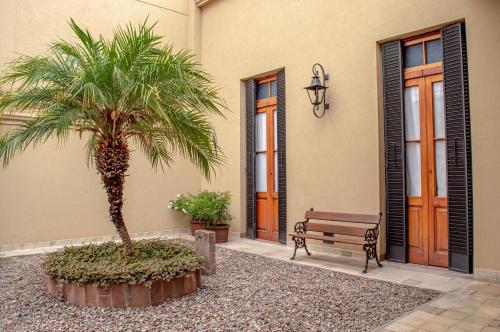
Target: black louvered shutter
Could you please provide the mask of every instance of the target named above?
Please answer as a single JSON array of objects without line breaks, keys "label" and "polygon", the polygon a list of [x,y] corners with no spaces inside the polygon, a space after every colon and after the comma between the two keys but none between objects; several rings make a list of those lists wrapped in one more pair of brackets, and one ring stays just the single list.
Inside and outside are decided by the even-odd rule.
[{"label": "black louvered shutter", "polygon": [[248,80],[246,83],[246,211],[247,223],[246,236],[252,239],[256,239],[256,220],[255,211],[256,199],[255,176],[255,122],[256,100],[256,84],[254,80]]},{"label": "black louvered shutter", "polygon": [[473,256],[472,233],[473,220],[472,207],[472,183],[470,127],[468,80],[465,32],[464,25],[460,23],[442,29],[444,88],[445,109],[446,117],[448,195],[449,250],[449,269],[468,273],[472,273],[472,262]]},{"label": "black louvered shutter", "polygon": [[386,215],[387,237],[387,256],[389,260],[406,263],[407,259],[406,203],[405,182],[405,164],[403,102],[402,54],[400,40],[382,45],[383,89],[384,120],[385,132],[385,161],[386,183]]},{"label": "black louvered shutter", "polygon": [[283,70],[278,72],[277,79],[277,133],[278,155],[278,174],[274,176],[278,176],[278,211],[279,241],[284,244],[286,244],[287,234],[287,208],[286,201],[287,203],[286,180],[286,105],[285,82],[285,71]]}]

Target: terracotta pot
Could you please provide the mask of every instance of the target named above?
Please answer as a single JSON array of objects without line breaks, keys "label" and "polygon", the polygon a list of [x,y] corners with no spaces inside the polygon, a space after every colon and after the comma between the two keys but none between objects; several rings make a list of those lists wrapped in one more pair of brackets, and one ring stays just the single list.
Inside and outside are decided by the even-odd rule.
[{"label": "terracotta pot", "polygon": [[195,231],[198,230],[204,229],[206,225],[206,222],[202,221],[196,221],[192,220],[190,221],[191,227],[191,233],[194,237],[195,233]]},{"label": "terracotta pot", "polygon": [[217,226],[205,227],[206,230],[213,231],[215,232],[216,242],[219,243],[224,243],[228,241],[228,237],[229,233],[228,231],[229,229],[229,225],[220,225],[222,226]]}]

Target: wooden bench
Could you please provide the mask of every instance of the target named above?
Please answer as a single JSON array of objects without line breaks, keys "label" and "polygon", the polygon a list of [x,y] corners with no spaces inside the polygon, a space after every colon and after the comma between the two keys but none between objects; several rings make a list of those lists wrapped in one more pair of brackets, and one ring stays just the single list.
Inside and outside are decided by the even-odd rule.
[{"label": "wooden bench", "polygon": [[[295,259],[296,253],[298,248],[304,248],[308,256],[311,255],[306,246],[306,239],[320,240],[333,245],[336,242],[357,245],[361,245],[366,254],[366,261],[364,270],[361,272],[366,273],[368,268],[368,263],[370,259],[375,259],[379,267],[383,267],[379,261],[376,247],[379,234],[379,226],[381,218],[381,214],[377,215],[352,214],[329,212],[322,212],[311,209],[305,212],[305,220],[297,223],[294,228],[295,232],[289,234],[295,243],[295,248],[294,253],[291,259]],[[365,224],[365,227],[358,227],[349,225],[345,225],[345,223]],[[312,222],[309,220],[318,220],[336,223],[324,223]]]}]

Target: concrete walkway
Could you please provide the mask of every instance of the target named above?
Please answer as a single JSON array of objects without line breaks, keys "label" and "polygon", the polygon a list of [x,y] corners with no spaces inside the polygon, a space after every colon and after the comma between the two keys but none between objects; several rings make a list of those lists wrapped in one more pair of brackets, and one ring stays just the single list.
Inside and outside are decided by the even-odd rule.
[{"label": "concrete walkway", "polygon": [[[401,264],[383,261],[384,268],[379,268],[371,261],[367,275],[361,273],[365,262],[354,258],[318,252],[312,248],[312,256],[307,256],[303,250],[299,250],[295,261],[289,260],[294,249],[275,243],[236,238],[232,238],[229,242],[219,245],[222,247],[305,265],[313,266],[365,277],[441,291],[443,295],[386,325],[376,331],[392,331],[396,332],[415,331],[480,331],[487,332],[500,331],[500,283],[480,281],[472,278],[471,276],[453,272],[440,268],[420,266],[411,264]],[[43,248],[7,251],[1,252],[0,257],[39,254],[53,251],[61,247],[45,247]],[[175,234],[164,238],[182,238],[194,240],[193,236],[186,234]]]}]

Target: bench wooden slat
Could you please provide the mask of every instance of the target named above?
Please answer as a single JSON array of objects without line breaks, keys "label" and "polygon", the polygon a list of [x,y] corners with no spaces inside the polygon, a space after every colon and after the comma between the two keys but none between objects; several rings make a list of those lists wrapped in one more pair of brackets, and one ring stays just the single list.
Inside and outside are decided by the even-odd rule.
[{"label": "bench wooden slat", "polygon": [[325,232],[337,234],[348,235],[353,236],[364,237],[366,233],[366,228],[346,226],[328,224],[324,224],[308,222],[306,225],[307,232]]},{"label": "bench wooden slat", "polygon": [[331,241],[341,243],[353,244],[358,245],[363,245],[367,243],[365,240],[360,238],[356,239],[351,239],[341,238],[337,236],[327,236],[315,234],[296,234],[290,233],[290,235],[295,237],[326,241]]},{"label": "bench wooden slat", "polygon": [[380,224],[380,215],[353,214],[344,213],[328,212],[317,211],[311,210],[307,210],[305,216],[306,219],[324,220],[337,221],[343,221],[357,223],[376,224]]}]

